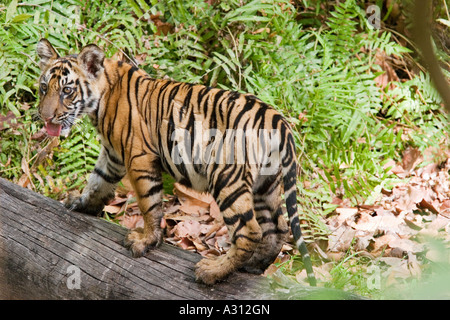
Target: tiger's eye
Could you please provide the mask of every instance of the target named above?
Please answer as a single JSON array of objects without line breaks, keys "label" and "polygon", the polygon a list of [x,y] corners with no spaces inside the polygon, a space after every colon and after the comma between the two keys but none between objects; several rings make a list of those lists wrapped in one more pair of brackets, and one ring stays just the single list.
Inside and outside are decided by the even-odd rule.
[{"label": "tiger's eye", "polygon": [[72,91],[72,88],[68,87],[64,87],[62,91],[64,92],[62,93],[68,94],[72,93],[73,89]]},{"label": "tiger's eye", "polygon": [[42,91],[43,93],[46,92],[48,87],[47,86],[45,83],[41,83],[40,86],[41,93]]}]

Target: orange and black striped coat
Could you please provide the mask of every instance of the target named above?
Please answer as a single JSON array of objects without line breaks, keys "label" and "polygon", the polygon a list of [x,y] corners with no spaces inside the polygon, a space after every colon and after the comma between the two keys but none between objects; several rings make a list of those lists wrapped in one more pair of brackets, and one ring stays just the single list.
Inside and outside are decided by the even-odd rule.
[{"label": "orange and black striped coat", "polygon": [[144,221],[144,227],[133,230],[126,236],[125,244],[137,258],[162,241],[161,220],[163,216],[162,207],[162,171],[168,172],[179,182],[196,190],[210,192],[216,200],[228,229],[232,245],[227,254],[215,259],[203,259],[196,265],[196,279],[211,285],[238,269],[261,273],[276,258],[288,233],[288,226],[283,216],[281,194],[284,189],[287,210],[294,238],[303,256],[310,283],[315,284],[311,263],[301,232],[297,211],[296,188],[297,166],[294,141],[289,125],[279,112],[252,95],[208,87],[202,85],[152,79],[144,71],[126,63],[105,58],[103,51],[95,45],[85,46],[77,56],[60,57],[48,41],[42,38],[37,47],[42,73],[39,80],[40,94],[39,112],[50,135],[68,134],[76,119],[87,114],[98,131],[102,145],[100,156],[81,197],[67,200],[66,204],[70,209],[97,215],[112,197],[117,183],[127,174],[133,186]]}]

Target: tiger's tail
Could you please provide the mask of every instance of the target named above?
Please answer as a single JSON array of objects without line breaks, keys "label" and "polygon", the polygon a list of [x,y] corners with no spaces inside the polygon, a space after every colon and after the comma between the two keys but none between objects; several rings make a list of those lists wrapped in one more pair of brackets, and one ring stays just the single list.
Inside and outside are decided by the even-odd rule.
[{"label": "tiger's tail", "polygon": [[297,173],[297,162],[293,159],[287,166],[282,165],[283,180],[285,195],[286,206],[291,228],[296,245],[302,256],[302,259],[307,273],[308,281],[311,286],[316,286],[316,279],[313,271],[311,259],[301,231],[299,217],[297,211],[297,191],[296,187]]}]

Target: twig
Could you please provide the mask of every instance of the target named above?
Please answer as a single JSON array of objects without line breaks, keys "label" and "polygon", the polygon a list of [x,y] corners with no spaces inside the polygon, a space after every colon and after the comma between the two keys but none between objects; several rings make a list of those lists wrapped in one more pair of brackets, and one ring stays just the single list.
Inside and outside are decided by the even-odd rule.
[{"label": "twig", "polygon": [[21,54],[27,57],[37,66],[39,66],[39,64],[29,55],[23,52],[18,52]]},{"label": "twig", "polygon": [[450,113],[450,89],[434,53],[433,48],[430,29],[431,21],[431,1],[421,0],[416,0],[415,3],[413,21],[415,22],[413,26],[413,31],[414,38],[421,52],[422,56],[436,89],[442,98],[446,110]]},{"label": "twig", "polygon": [[446,12],[448,20],[450,20],[450,15],[446,1],[447,0],[443,0],[444,5]]}]

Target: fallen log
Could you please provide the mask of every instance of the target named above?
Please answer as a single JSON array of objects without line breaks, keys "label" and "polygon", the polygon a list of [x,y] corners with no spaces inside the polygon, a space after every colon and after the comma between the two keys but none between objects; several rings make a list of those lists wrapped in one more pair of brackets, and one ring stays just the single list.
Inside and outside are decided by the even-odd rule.
[{"label": "fallen log", "polygon": [[195,264],[202,258],[197,254],[188,252],[167,244],[151,251],[144,257],[136,259],[121,245],[127,229],[99,218],[69,211],[60,203],[0,178],[0,299],[196,299],[200,300],[223,299],[248,299],[330,298],[351,299],[356,297],[350,294],[321,288],[313,288],[296,285],[294,296],[289,295],[290,289],[274,290],[273,285],[267,278],[256,275],[237,272],[224,281],[213,286],[207,286],[195,281],[194,270]]}]

